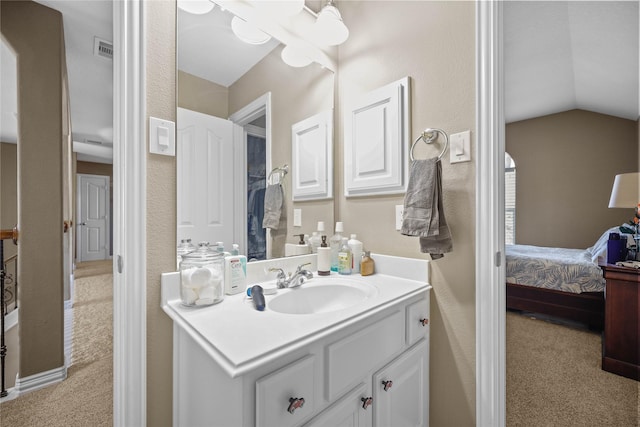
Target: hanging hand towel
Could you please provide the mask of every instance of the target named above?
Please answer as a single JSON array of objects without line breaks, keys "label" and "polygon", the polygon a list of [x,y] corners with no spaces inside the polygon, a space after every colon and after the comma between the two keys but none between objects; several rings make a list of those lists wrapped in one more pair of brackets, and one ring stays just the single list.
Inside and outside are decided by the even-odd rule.
[{"label": "hanging hand towel", "polygon": [[284,197],[284,195],[282,187],[280,183],[276,184],[268,185],[265,193],[264,204],[263,228],[269,228],[275,230],[279,228],[282,212]]},{"label": "hanging hand towel", "polygon": [[403,235],[420,237],[420,247],[422,253],[429,253],[433,259],[442,258],[444,253],[452,252],[452,242],[450,232],[444,214],[442,199],[441,164],[437,158],[412,161],[410,168],[408,187],[405,195],[403,221],[401,231]]}]

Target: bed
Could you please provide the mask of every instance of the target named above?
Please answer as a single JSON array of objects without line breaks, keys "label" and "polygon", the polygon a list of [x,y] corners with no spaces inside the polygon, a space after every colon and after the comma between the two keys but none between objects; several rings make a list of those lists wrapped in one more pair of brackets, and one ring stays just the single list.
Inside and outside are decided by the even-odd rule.
[{"label": "bed", "polygon": [[609,233],[617,231],[619,227],[613,227],[603,233],[594,246],[583,250],[579,249],[556,248],[522,245],[506,245],[506,265],[507,299],[506,304],[509,309],[539,313],[585,324],[592,330],[602,331],[604,323],[604,280],[602,272],[598,264],[606,262],[606,249]]}]

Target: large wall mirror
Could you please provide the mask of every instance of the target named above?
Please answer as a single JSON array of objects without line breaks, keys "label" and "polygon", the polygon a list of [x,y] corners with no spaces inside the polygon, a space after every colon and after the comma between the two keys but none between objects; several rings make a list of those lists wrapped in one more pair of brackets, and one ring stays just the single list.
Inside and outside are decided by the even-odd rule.
[{"label": "large wall mirror", "polygon": [[[227,250],[234,243],[239,244],[241,252],[251,261],[285,256],[285,243],[295,243],[299,234],[312,234],[319,220],[327,223],[327,235],[331,232],[334,208],[333,200],[292,201],[292,178],[297,171],[292,169],[292,125],[320,113],[334,113],[334,72],[312,60],[305,66],[290,66],[283,61],[284,44],[267,34],[241,34],[245,42],[236,34],[244,22],[213,2],[190,1],[179,3],[177,17],[177,150],[177,241],[190,238],[195,245],[200,241],[223,242]],[[285,202],[280,225],[276,230],[262,228],[265,187],[278,181],[282,184]],[[182,6],[186,4],[206,6],[198,13],[187,12]],[[301,209],[302,216],[300,226],[294,226],[293,209]],[[270,172],[286,166],[289,172],[285,175]]]}]

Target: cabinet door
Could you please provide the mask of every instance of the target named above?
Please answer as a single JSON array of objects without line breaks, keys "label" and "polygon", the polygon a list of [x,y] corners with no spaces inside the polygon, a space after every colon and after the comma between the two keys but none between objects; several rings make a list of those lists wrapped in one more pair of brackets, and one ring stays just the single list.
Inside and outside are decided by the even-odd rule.
[{"label": "cabinet door", "polygon": [[256,381],[256,427],[290,427],[299,425],[312,415],[316,407],[316,398],[314,388],[315,357],[310,355],[280,370],[270,374]]},{"label": "cabinet door", "polygon": [[422,340],[373,376],[373,391],[374,425],[379,427],[386,426],[400,427],[407,426],[428,426],[429,391],[429,376],[428,372],[429,360],[428,353],[429,349],[427,340]]},{"label": "cabinet door", "polygon": [[372,407],[363,408],[363,403],[362,399],[366,399],[371,396],[370,388],[363,383],[346,395],[340,398],[330,407],[317,416],[309,423],[304,427],[365,427],[371,425],[372,415]]}]

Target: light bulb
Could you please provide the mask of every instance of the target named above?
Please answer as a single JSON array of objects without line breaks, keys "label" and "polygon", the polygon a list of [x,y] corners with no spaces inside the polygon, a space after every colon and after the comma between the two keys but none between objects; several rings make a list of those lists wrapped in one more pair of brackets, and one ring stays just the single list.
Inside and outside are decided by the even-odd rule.
[{"label": "light bulb", "polygon": [[189,13],[194,14],[205,14],[211,11],[215,7],[214,3],[208,0],[178,0],[177,4],[179,8]]},{"label": "light bulb", "polygon": [[234,34],[241,40],[246,43],[256,45],[263,44],[267,42],[271,39],[271,36],[265,33],[253,25],[247,22],[236,16],[232,19],[231,23],[231,27]]},{"label": "light bulb", "polygon": [[307,66],[313,61],[305,54],[304,49],[298,47],[290,46],[285,46],[281,53],[281,58],[286,64],[290,66],[299,68]]}]

